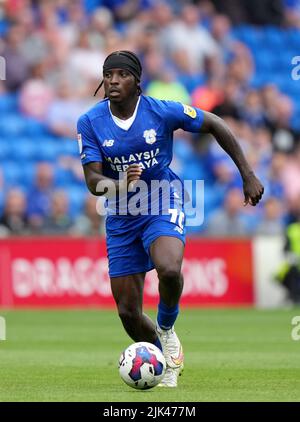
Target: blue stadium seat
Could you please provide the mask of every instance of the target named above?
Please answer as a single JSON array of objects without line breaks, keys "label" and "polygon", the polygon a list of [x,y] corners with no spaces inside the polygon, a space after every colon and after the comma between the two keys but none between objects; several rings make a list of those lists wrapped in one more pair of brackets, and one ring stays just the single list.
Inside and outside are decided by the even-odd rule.
[{"label": "blue stadium seat", "polygon": [[13,94],[4,94],[0,95],[0,113],[9,113],[13,112],[17,110],[17,96]]},{"label": "blue stadium seat", "polygon": [[240,25],[233,31],[233,35],[238,39],[243,42],[249,46],[253,48],[257,46],[261,46],[264,35],[262,30],[252,26],[248,25]]},{"label": "blue stadium seat", "polygon": [[300,113],[295,113],[292,117],[291,121],[291,125],[294,130],[298,132],[300,132]]},{"label": "blue stadium seat", "polygon": [[1,167],[2,167],[4,182],[5,186],[8,187],[19,185],[22,183],[22,167],[17,164],[16,162],[12,161],[4,161],[6,162],[2,162]]},{"label": "blue stadium seat", "polygon": [[4,161],[8,159],[9,159],[10,155],[9,145],[9,141],[5,138],[0,136],[0,161]]},{"label": "blue stadium seat", "polygon": [[77,140],[73,139],[66,138],[59,140],[60,145],[59,146],[61,155],[74,156],[79,158],[79,150]]},{"label": "blue stadium seat", "polygon": [[35,163],[31,161],[27,161],[23,163],[22,168],[22,182],[21,184],[23,188],[27,190],[31,188],[32,187],[34,182],[36,169],[35,168]]},{"label": "blue stadium seat", "polygon": [[24,133],[25,134],[32,137],[37,137],[44,136],[48,134],[48,131],[45,125],[42,123],[34,119],[30,118],[26,118],[25,120],[25,124]]},{"label": "blue stadium seat", "polygon": [[249,84],[252,88],[257,89],[258,89],[265,85],[266,82],[269,82],[269,80],[267,80],[264,74],[256,72],[253,76],[251,80],[250,79]]},{"label": "blue stadium seat", "polygon": [[258,74],[264,72],[271,72],[275,67],[276,69],[276,56],[272,55],[273,54],[266,50],[261,50],[256,52],[255,59],[256,71]]},{"label": "blue stadium seat", "polygon": [[285,35],[283,30],[275,26],[267,26],[263,28],[264,36],[264,45],[269,47],[267,48],[272,48],[273,52],[275,50],[285,49]]},{"label": "blue stadium seat", "polygon": [[69,185],[65,190],[69,198],[69,205],[70,203],[69,210],[69,211],[72,217],[77,216],[82,210],[84,205],[84,201],[87,194],[87,189],[83,186],[79,186]]},{"label": "blue stadium seat", "polygon": [[213,211],[217,208],[221,206],[225,197],[226,188],[220,184],[208,185],[210,184],[205,184],[205,212],[211,213]]},{"label": "blue stadium seat", "polygon": [[289,47],[289,48],[293,48],[299,55],[300,49],[300,30],[295,28],[291,28],[284,31],[285,41],[285,45]]},{"label": "blue stadium seat", "polygon": [[37,154],[37,151],[39,147],[38,143],[34,140],[32,140],[29,138],[18,137],[12,140],[10,147],[10,150],[13,155],[13,156],[17,161],[25,163],[25,162],[30,160],[34,160]]},{"label": "blue stadium seat", "polygon": [[0,135],[3,135],[7,137],[11,137],[20,136],[24,135],[25,123],[25,119],[21,116],[17,114],[8,113],[4,113],[0,118]]},{"label": "blue stadium seat", "polygon": [[54,178],[54,182],[56,187],[61,188],[63,188],[67,187],[72,184],[73,177],[72,173],[68,170],[58,166],[55,169]]},{"label": "blue stadium seat", "polygon": [[3,213],[4,203],[4,193],[1,189],[0,191],[0,217]]},{"label": "blue stadium seat", "polygon": [[59,143],[60,141],[50,137],[42,137],[36,139],[37,145],[36,159],[39,161],[44,161],[53,162],[59,158],[60,151],[59,147]]}]

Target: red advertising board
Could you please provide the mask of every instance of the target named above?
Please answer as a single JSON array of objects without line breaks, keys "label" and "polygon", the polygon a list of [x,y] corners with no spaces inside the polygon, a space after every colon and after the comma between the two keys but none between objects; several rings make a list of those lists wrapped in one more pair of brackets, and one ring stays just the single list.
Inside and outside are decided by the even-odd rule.
[{"label": "red advertising board", "polygon": [[[110,306],[114,304],[111,293],[108,272],[105,241],[92,238],[43,238],[29,238],[0,240],[0,306],[5,307],[67,307],[90,306]],[[248,305],[253,304],[253,266],[250,240],[224,240],[188,239],[183,264],[183,272],[185,281],[181,304],[194,306],[203,305],[221,306]],[[144,303],[148,305],[156,305],[158,299],[157,288],[158,282],[156,271],[151,271],[146,277],[144,293]]]}]

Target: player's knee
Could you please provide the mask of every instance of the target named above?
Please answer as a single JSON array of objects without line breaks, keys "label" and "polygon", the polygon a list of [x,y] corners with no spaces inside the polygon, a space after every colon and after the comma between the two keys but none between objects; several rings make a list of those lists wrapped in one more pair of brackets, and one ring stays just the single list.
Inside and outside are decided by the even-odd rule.
[{"label": "player's knee", "polygon": [[170,267],[166,266],[162,268],[161,267],[158,271],[158,274],[159,280],[165,282],[165,283],[169,283],[180,282],[181,278],[181,273],[179,268],[177,269],[173,267]]},{"label": "player's knee", "polygon": [[136,309],[132,308],[123,307],[119,307],[118,312],[120,318],[125,326],[132,326],[136,325],[139,321],[141,317],[141,315]]}]

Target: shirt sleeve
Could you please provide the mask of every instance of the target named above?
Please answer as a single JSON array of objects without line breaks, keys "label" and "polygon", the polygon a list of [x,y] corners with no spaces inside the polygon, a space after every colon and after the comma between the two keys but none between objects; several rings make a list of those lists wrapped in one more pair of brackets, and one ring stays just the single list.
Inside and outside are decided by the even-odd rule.
[{"label": "shirt sleeve", "polygon": [[98,143],[94,133],[87,115],[84,115],[79,118],[77,125],[77,133],[79,149],[82,165],[86,164],[90,162],[102,162],[103,160],[102,154]]},{"label": "shirt sleeve", "polygon": [[166,118],[169,126],[172,131],[176,130],[180,128],[186,131],[191,132],[199,132],[204,120],[204,113],[201,109],[190,106],[179,102],[171,101],[163,101],[165,106],[166,114]]}]

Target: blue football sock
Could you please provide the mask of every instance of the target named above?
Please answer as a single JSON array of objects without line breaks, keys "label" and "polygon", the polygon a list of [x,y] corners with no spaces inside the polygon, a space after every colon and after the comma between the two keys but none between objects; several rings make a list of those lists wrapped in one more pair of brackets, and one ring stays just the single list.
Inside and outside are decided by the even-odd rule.
[{"label": "blue football sock", "polygon": [[162,351],[162,348],[161,343],[158,337],[157,338],[154,342],[153,344],[157,347]]},{"label": "blue football sock", "polygon": [[160,300],[158,307],[158,312],[157,321],[159,326],[163,329],[167,330],[171,328],[174,324],[176,319],[179,312],[179,306],[178,304],[174,306],[170,307],[164,304],[162,300]]}]

